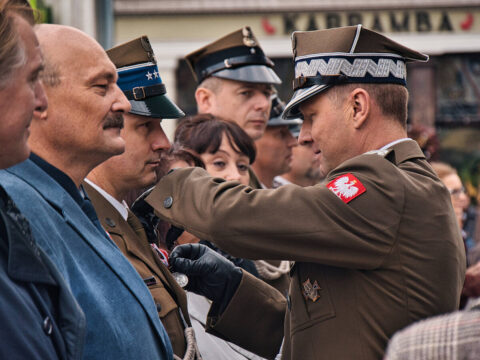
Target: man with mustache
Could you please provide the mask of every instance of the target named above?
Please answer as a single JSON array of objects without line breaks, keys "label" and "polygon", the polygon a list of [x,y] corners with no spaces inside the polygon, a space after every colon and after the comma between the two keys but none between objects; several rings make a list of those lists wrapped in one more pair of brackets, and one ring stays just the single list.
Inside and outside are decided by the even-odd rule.
[{"label": "man with mustache", "polygon": [[123,124],[123,115],[130,110],[130,103],[116,84],[117,76],[115,67],[99,44],[87,35],[71,27],[56,25],[40,25],[35,30],[45,56],[45,67],[42,76],[50,105],[48,110],[37,109],[32,120],[30,143],[32,154],[29,159],[0,173],[0,182],[7,190],[31,224],[33,234],[40,247],[49,255],[62,274],[85,314],[87,324],[84,359],[172,359],[172,350],[168,337],[158,317],[155,305],[145,284],[103,228],[81,184],[86,175],[96,166],[111,157],[123,153],[126,145],[120,134]]},{"label": "man with mustache", "polygon": [[[85,317],[69,288],[55,266],[44,252],[37,246],[28,222],[4,189],[0,185],[0,318],[2,322],[0,329],[0,359],[81,359],[85,332]],[[0,0],[0,67],[2,71],[0,78],[0,169],[15,165],[28,157],[30,150],[27,142],[32,115],[35,110],[42,111],[47,108],[47,100],[40,78],[40,73],[44,67],[43,55],[32,27],[34,23],[34,14],[26,0]]]},{"label": "man with mustache", "polygon": [[154,300],[158,314],[170,338],[174,354],[183,359],[187,352],[191,355],[185,359],[196,359],[196,348],[187,309],[187,301],[185,293],[172,276],[168,268],[167,259],[154,244],[150,244],[145,232],[139,220],[125,203],[131,192],[139,192],[158,182],[157,172],[165,152],[170,148],[170,144],[162,128],[161,123],[163,118],[172,119],[184,116],[183,112],[167,97],[165,86],[161,80],[151,46],[147,37],[143,36],[106,51],[112,62],[116,65],[119,78],[117,83],[130,101],[131,110],[124,114],[124,128],[120,131],[125,143],[125,152],[107,160],[92,170],[85,181],[84,186],[103,226],[120,249],[135,268],[149,289]]}]

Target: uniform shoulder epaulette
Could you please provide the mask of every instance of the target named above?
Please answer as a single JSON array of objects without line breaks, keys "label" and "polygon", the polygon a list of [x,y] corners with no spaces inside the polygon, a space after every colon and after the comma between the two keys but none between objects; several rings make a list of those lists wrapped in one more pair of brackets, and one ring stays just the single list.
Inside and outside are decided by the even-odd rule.
[{"label": "uniform shoulder epaulette", "polygon": [[393,149],[386,149],[382,150],[372,150],[365,153],[363,154],[366,155],[373,154],[378,155],[385,158],[392,150]]}]

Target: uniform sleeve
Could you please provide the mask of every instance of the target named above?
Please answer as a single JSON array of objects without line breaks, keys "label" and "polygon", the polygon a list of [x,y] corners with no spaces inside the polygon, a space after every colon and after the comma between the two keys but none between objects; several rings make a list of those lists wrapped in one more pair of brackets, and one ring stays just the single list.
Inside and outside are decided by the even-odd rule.
[{"label": "uniform sleeve", "polygon": [[225,311],[217,318],[207,317],[207,331],[226,340],[234,343],[254,353],[267,358],[273,358],[279,353],[284,333],[284,321],[286,306],[286,301],[284,296],[274,288],[243,270],[243,276],[240,284]]},{"label": "uniform sleeve", "polygon": [[[390,252],[394,244],[404,202],[404,182],[398,181],[398,168],[379,155],[363,155],[357,159],[353,159],[330,173],[326,181],[317,185],[304,188],[288,185],[272,190],[254,190],[250,187],[209,177],[203,169],[194,168],[176,170],[163,178],[147,200],[162,218],[202,238],[210,240],[234,256],[255,259],[283,259],[362,269],[375,269]],[[349,173],[366,189],[347,203],[328,188],[327,184]]]}]

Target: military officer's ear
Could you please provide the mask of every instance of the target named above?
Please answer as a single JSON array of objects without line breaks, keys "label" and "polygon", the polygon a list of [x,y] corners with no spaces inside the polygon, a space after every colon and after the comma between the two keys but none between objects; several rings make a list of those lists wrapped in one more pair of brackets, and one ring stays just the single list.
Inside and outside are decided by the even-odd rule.
[{"label": "military officer's ear", "polygon": [[349,107],[352,115],[352,119],[354,128],[357,129],[361,128],[364,124],[370,113],[371,107],[371,98],[369,94],[365,89],[361,88],[355,88],[350,94],[347,101]]},{"label": "military officer's ear", "polygon": [[215,103],[215,94],[209,89],[202,87],[198,87],[195,93],[195,98],[196,100],[198,113],[211,113]]}]

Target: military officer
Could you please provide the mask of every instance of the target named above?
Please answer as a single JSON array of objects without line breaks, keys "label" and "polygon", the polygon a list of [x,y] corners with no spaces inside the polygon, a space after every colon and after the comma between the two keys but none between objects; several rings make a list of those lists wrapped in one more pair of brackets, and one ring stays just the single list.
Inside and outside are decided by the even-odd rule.
[{"label": "military officer", "polygon": [[85,181],[84,186],[103,226],[126,257],[133,265],[148,287],[154,299],[159,316],[169,336],[174,354],[181,358],[195,359],[196,348],[187,309],[185,293],[172,276],[165,263],[166,258],[154,244],[150,245],[142,226],[139,221],[126,205],[124,201],[130,191],[145,188],[156,182],[156,168],[160,165],[161,154],[169,148],[170,144],[161,126],[162,118],[178,118],[185,115],[168,97],[157,67],[153,51],[147,37],[143,36],[106,51],[109,57],[117,68],[118,78],[117,83],[131,103],[131,111],[124,115],[124,128],[122,134],[126,144],[125,153],[104,162],[91,171]]},{"label": "military officer", "polygon": [[[407,100],[406,61],[425,61],[428,57],[359,25],[311,32],[295,32],[292,39],[295,62],[295,93],[283,112],[286,117],[303,117],[304,121],[299,138],[300,143],[311,143],[326,179],[317,185],[304,188],[289,184],[273,190],[252,190],[242,185],[211,178],[201,169],[178,169],[164,177],[147,199],[164,219],[216,244],[234,256],[271,259],[281,258],[294,261],[285,324],[284,359],[381,359],[389,337],[397,330],[416,320],[457,309],[465,271],[465,256],[460,233],[447,191],[429,165],[417,144],[406,137]],[[227,308],[241,296],[242,283],[230,299],[221,298],[209,278],[209,253],[191,244],[186,248],[179,247],[172,255],[174,267],[192,276],[191,289],[225,303]],[[236,327],[252,327],[247,309],[234,318]],[[213,328],[225,330],[227,326],[220,311],[210,323]],[[203,278],[197,276],[203,268]]]},{"label": "military officer", "polygon": [[273,92],[272,84],[281,84],[281,81],[273,70],[274,63],[265,55],[259,43],[250,28],[246,26],[223,37],[187,55],[186,60],[189,65],[198,84],[195,95],[199,113],[209,113],[222,119],[235,122],[246,131],[253,140],[260,138],[264,133],[269,116],[271,104],[270,98]]},{"label": "military officer", "polygon": [[[254,141],[259,140],[265,132],[270,116],[274,91],[273,86],[282,82],[273,69],[274,63],[264,53],[258,41],[250,28],[246,26],[210,43],[186,56],[186,60],[198,84],[195,95],[199,113],[209,113],[224,120],[236,122]],[[258,269],[264,276],[261,277],[281,290],[289,280],[281,273],[285,271],[280,260],[263,262]],[[253,169],[249,167],[250,186],[256,189],[262,188],[261,182]],[[280,279],[270,279],[270,274],[279,274]]]}]

